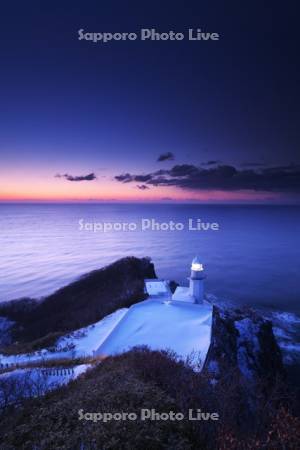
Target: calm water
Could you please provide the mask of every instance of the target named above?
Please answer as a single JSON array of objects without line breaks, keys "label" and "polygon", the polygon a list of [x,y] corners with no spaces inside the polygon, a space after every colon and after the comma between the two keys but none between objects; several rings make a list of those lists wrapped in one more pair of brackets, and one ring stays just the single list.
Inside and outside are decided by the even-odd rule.
[{"label": "calm water", "polygon": [[[26,296],[40,297],[75,279],[82,274],[105,265],[127,255],[150,256],[155,264],[158,276],[186,283],[191,260],[195,254],[200,255],[207,272],[206,291],[239,303],[257,306],[264,306],[299,313],[300,283],[300,247],[299,243],[300,221],[300,206],[241,206],[199,205],[73,204],[0,204],[0,301]],[[98,233],[79,230],[79,219],[88,222],[134,222],[138,224],[138,231]],[[185,231],[140,231],[141,218],[153,218],[159,222],[175,221],[185,224]],[[199,219],[205,222],[218,222],[220,231],[188,231],[187,226],[188,218]]]}]

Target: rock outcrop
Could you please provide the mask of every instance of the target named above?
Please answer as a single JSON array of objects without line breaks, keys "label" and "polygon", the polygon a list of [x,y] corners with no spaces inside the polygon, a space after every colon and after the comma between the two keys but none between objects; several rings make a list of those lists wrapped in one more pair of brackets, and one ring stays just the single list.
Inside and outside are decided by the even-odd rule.
[{"label": "rock outcrop", "polygon": [[213,310],[212,332],[211,345],[205,362],[204,369],[213,374],[215,381],[232,377],[238,377],[245,386],[252,387],[259,385],[265,390],[271,389],[279,379],[283,379],[285,374],[282,362],[281,353],[273,334],[272,323],[251,310],[244,311],[220,308],[214,305]]},{"label": "rock outcrop", "polygon": [[[26,308],[22,301],[22,308],[18,308],[16,302],[0,307],[0,314],[16,322],[13,332],[15,341],[24,342],[39,340],[51,335],[56,339],[58,333],[63,333],[84,327],[100,320],[117,309],[130,306],[134,303],[145,299],[144,284],[144,278],[156,278],[154,266],[149,258],[126,257],[104,268],[90,272],[74,282],[60,289],[40,302],[28,301],[31,308]],[[44,339],[40,346],[46,346]]]}]

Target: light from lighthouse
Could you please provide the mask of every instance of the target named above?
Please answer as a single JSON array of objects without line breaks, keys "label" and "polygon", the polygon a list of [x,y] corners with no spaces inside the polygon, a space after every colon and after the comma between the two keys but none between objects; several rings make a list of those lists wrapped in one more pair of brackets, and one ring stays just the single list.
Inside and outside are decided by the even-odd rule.
[{"label": "light from lighthouse", "polygon": [[204,269],[202,264],[197,262],[193,262],[191,267],[192,271],[203,271]]}]

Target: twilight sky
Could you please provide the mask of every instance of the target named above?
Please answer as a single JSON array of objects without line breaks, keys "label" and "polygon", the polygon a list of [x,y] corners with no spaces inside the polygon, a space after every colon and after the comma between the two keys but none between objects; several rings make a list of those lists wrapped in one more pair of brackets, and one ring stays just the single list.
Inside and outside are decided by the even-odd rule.
[{"label": "twilight sky", "polygon": [[[222,1],[200,2],[170,2],[28,1],[6,2],[1,6],[0,23],[1,42],[0,101],[0,200],[71,200],[102,200],[163,201],[167,199],[186,201],[298,201],[300,196],[299,57],[298,17],[295,2],[277,5],[273,1],[232,2]],[[187,35],[183,41],[127,41],[95,43],[78,39],[78,30],[83,28],[87,32],[140,32],[140,28],[155,28],[159,32],[177,31]],[[220,33],[220,41],[194,42],[187,39],[188,28],[200,28],[204,31]]]}]

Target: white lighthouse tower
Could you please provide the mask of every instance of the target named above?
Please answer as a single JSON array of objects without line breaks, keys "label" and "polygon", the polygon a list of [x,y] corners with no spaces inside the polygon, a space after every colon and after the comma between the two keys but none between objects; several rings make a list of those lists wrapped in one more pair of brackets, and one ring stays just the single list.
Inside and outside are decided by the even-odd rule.
[{"label": "white lighthouse tower", "polygon": [[191,266],[191,274],[189,278],[189,287],[178,286],[172,296],[172,300],[175,301],[187,302],[190,303],[203,304],[204,300],[204,281],[205,277],[203,265],[200,261],[199,257],[196,256],[193,260]]},{"label": "white lighthouse tower", "polygon": [[204,297],[204,281],[205,277],[203,265],[200,261],[199,257],[197,255],[193,260],[191,266],[191,275],[189,279],[190,283],[189,286],[189,290],[190,296],[194,298],[195,303],[199,304],[203,303]]}]

